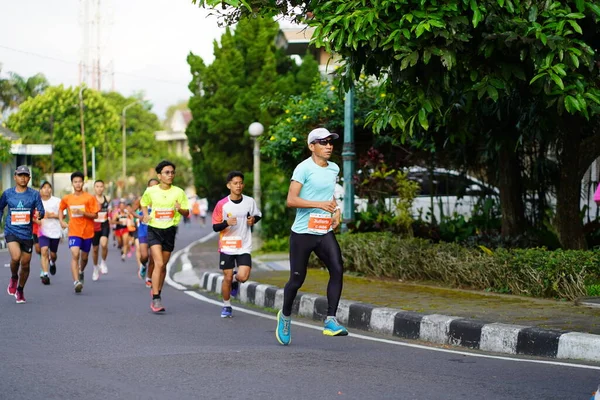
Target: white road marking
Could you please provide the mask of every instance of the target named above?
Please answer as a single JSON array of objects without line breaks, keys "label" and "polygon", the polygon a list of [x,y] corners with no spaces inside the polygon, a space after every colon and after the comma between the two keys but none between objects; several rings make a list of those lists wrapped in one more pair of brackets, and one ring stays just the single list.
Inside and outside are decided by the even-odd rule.
[{"label": "white road marking", "polygon": [[[594,370],[600,370],[600,366],[596,366],[581,364],[554,361],[514,358],[506,356],[501,356],[473,353],[456,350],[439,348],[374,337],[353,333],[349,333],[349,337],[376,342],[424,350],[441,352],[480,358],[485,358],[508,361],[530,363]],[[181,252],[187,253],[194,244],[202,243],[215,236],[211,233],[197,241],[193,242],[185,248],[173,254],[170,261],[167,266],[166,282],[171,286],[198,300],[221,307],[223,302],[208,298],[194,291],[187,290],[187,288],[173,281],[170,277],[170,269]],[[235,311],[251,315],[276,321],[276,316],[234,306]],[[292,325],[321,331],[323,327],[296,321],[292,321]]]}]

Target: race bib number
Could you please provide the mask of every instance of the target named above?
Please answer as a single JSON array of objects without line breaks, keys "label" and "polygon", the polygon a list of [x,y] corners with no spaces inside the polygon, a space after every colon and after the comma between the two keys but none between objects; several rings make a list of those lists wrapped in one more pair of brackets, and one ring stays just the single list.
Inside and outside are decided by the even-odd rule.
[{"label": "race bib number", "polygon": [[26,225],[30,224],[31,220],[31,215],[30,211],[12,211],[11,214],[11,225],[15,226],[18,225]]},{"label": "race bib number", "polygon": [[221,240],[221,249],[224,250],[234,251],[242,248],[242,238],[239,236],[226,236],[228,237],[223,237]]},{"label": "race bib number", "polygon": [[330,214],[325,214],[311,213],[309,217],[308,227],[308,231],[312,233],[316,233],[323,234],[328,233],[330,229],[332,224],[332,218]]},{"label": "race bib number", "polygon": [[121,217],[117,220],[119,221],[119,225],[126,226],[127,226],[128,222],[128,218],[126,217]]},{"label": "race bib number", "polygon": [[166,209],[161,209],[157,208],[154,212],[154,219],[161,221],[168,221],[173,220],[175,214],[175,210],[170,208]]},{"label": "race bib number", "polygon": [[98,212],[98,217],[93,221],[99,223],[103,223],[107,221],[107,212]]},{"label": "race bib number", "polygon": [[[70,206],[71,216],[71,218],[78,218],[83,217],[83,213],[85,210],[85,205],[72,205],[74,206]],[[75,210],[79,210],[80,214],[76,214],[77,211]]]}]

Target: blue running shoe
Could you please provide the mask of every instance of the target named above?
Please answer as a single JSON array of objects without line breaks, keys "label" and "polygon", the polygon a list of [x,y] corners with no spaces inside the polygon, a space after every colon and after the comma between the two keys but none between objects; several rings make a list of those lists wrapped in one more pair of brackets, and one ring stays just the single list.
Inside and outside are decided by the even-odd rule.
[{"label": "blue running shoe", "polygon": [[144,280],[146,276],[146,271],[147,269],[145,265],[141,264],[140,265],[138,271],[138,277],[143,280]]},{"label": "blue running shoe", "polygon": [[[233,281],[231,286],[231,290],[230,294],[232,297],[236,297],[239,291],[239,282],[237,281]],[[237,271],[234,271],[234,277],[237,273]]]},{"label": "blue running shoe", "polygon": [[221,314],[221,318],[231,318],[232,316],[232,307],[230,306],[224,306],[222,309]]},{"label": "blue running shoe", "polygon": [[280,309],[277,315],[277,320],[276,337],[279,343],[283,345],[289,345],[291,341],[291,317],[285,317]]},{"label": "blue running shoe", "polygon": [[327,317],[324,324],[323,334],[327,336],[348,336],[348,331],[344,326],[340,325],[335,317]]}]

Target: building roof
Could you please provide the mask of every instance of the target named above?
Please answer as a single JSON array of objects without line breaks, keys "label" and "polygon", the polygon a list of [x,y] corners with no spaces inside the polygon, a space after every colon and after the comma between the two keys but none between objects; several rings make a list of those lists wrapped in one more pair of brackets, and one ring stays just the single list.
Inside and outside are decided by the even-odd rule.
[{"label": "building roof", "polygon": [[181,110],[181,113],[185,122],[186,126],[190,123],[193,117],[191,111],[188,109],[184,110]]},{"label": "building roof", "polygon": [[183,132],[158,131],[157,131],[155,132],[154,133],[156,142],[157,141],[186,141],[188,140],[187,135]]},{"label": "building roof", "polygon": [[291,55],[295,54],[302,55],[306,54],[309,47],[310,41],[313,35],[315,28],[302,26],[296,26],[298,27],[286,28],[281,29],[276,39],[276,46],[285,49],[287,55]]},{"label": "building roof", "polygon": [[19,138],[19,136],[15,133],[4,126],[2,125],[0,125],[0,135],[5,138],[7,139],[14,140],[18,140]]}]

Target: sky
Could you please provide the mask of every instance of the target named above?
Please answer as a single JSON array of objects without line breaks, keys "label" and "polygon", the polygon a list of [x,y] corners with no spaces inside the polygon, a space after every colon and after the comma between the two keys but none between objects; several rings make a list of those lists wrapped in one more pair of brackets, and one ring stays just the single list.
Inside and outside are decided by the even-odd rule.
[{"label": "sky", "polygon": [[[102,67],[108,70],[109,60],[113,61],[115,90],[127,96],[140,91],[145,92],[145,99],[154,104],[153,111],[163,120],[167,106],[189,99],[190,93],[187,86],[191,78],[186,58],[190,51],[200,56],[209,64],[213,61],[213,41],[220,38],[224,30],[218,27],[217,18],[192,4],[190,0],[101,0],[102,16],[101,45],[100,49]],[[82,57],[83,37],[81,0],[0,0],[0,62],[3,76],[10,71],[26,77],[42,72],[52,85],[76,86],[79,82],[79,62]],[[113,80],[107,73],[102,80],[103,89],[111,89]]]}]

